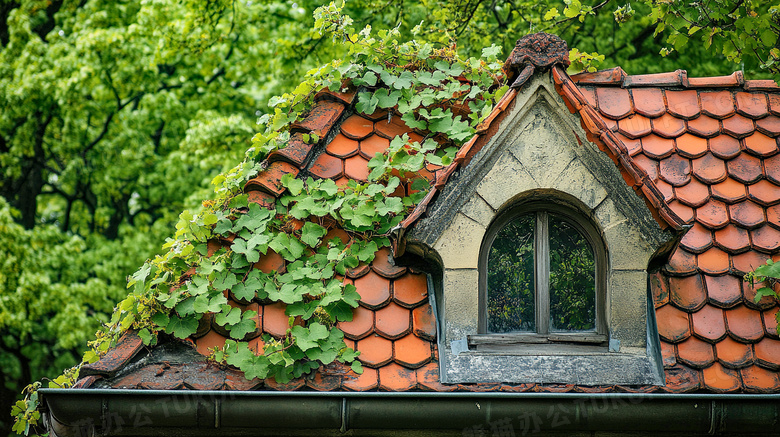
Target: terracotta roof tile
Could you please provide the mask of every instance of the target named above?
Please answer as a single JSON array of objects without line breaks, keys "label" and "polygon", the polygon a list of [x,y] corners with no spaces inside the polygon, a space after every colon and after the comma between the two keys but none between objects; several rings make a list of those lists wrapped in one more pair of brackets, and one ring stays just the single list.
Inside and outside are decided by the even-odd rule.
[{"label": "terracotta roof tile", "polygon": [[717,343],[715,347],[717,356],[720,363],[724,366],[729,368],[738,369],[752,365],[754,361],[753,348],[751,345],[742,343],[734,340],[729,337],[727,337]]},{"label": "terracotta roof tile", "polygon": [[413,308],[427,301],[428,296],[427,289],[428,291],[427,276],[424,274],[419,274],[407,273],[393,281],[393,298],[395,302],[402,306],[409,308]]},{"label": "terracotta roof tile", "polygon": [[639,138],[649,134],[652,130],[654,125],[651,125],[650,119],[647,118],[641,115],[635,114],[618,120],[618,132],[619,132],[629,138]]},{"label": "terracotta roof tile", "polygon": [[662,360],[664,368],[668,368],[673,366],[677,363],[676,358],[676,354],[675,347],[673,344],[662,341],[660,342],[661,350]]},{"label": "terracotta roof tile", "polygon": [[314,162],[312,166],[309,169],[312,175],[325,179],[338,179],[343,173],[343,160],[326,153],[322,153]]},{"label": "terracotta roof tile", "polygon": [[750,245],[750,241],[748,233],[745,229],[740,228],[736,226],[728,226],[715,232],[715,238],[718,246],[732,253],[739,253],[749,249]]},{"label": "terracotta roof tile", "polygon": [[679,217],[685,222],[689,223],[693,220],[694,216],[694,210],[691,208],[679,202],[675,201],[671,201],[669,204],[670,209]]},{"label": "terracotta roof tile", "polygon": [[426,304],[416,308],[412,312],[412,320],[413,332],[416,336],[433,341],[436,337],[436,322],[431,305]]},{"label": "terracotta roof tile", "polygon": [[689,319],[687,313],[679,310],[671,305],[666,305],[656,310],[656,316],[658,323],[659,334],[661,338],[672,343],[676,343],[686,339],[691,335],[689,324]]},{"label": "terracotta roof tile", "polygon": [[248,197],[248,202],[257,204],[264,208],[271,208],[274,206],[276,199],[275,197],[265,192],[257,191],[251,191],[247,193]]},{"label": "terracotta roof tile", "polygon": [[300,170],[292,164],[282,161],[272,162],[264,171],[259,173],[256,177],[249,180],[245,185],[245,191],[251,191],[257,189],[263,190],[278,197],[285,189],[281,183],[281,178],[286,174],[294,174],[296,177]]},{"label": "terracotta roof tile", "polygon": [[363,140],[360,141],[360,153],[364,158],[369,159],[373,158],[376,153],[383,153],[388,148],[390,144],[389,140],[378,135],[373,135]]},{"label": "terracotta roof tile", "polygon": [[760,160],[752,156],[743,153],[728,162],[727,165],[730,176],[738,181],[748,185],[757,181],[762,175]]},{"label": "terracotta roof tile", "polygon": [[710,194],[708,185],[703,184],[695,179],[692,178],[688,183],[681,187],[677,187],[674,189],[675,197],[681,202],[693,207],[697,207],[702,205],[708,201]]},{"label": "terracotta roof tile", "polygon": [[760,118],[766,116],[769,111],[767,105],[766,94],[754,93],[736,93],[737,105],[737,112],[751,118]]},{"label": "terracotta roof tile", "polygon": [[763,160],[764,164],[765,172],[766,177],[775,184],[780,185],[780,155],[776,155],[772,157]]},{"label": "terracotta roof tile", "polygon": [[376,252],[375,257],[371,264],[372,270],[388,279],[397,278],[403,275],[407,272],[407,268],[402,266],[398,266],[391,263],[391,252],[389,248],[385,247]]},{"label": "terracotta roof tile", "polygon": [[665,369],[665,380],[666,384],[663,390],[675,393],[684,393],[698,390],[702,384],[700,371],[688,367],[680,363],[679,363],[669,368]]},{"label": "terracotta roof tile", "polygon": [[375,132],[381,136],[391,140],[396,136],[409,133],[411,130],[401,119],[401,117],[393,116],[390,121],[384,119],[375,123]]},{"label": "terracotta roof tile", "polygon": [[291,131],[301,130],[314,133],[320,137],[324,137],[341,116],[345,109],[344,105],[340,102],[326,101],[321,101],[314,105],[310,111],[303,120],[294,123],[291,127]]},{"label": "terracotta roof tile", "polygon": [[358,351],[360,351],[359,360],[365,365],[369,367],[378,368],[390,362],[392,358],[392,341],[383,338],[376,334],[372,334],[365,338],[358,341],[356,345]]},{"label": "terracotta roof tile", "polygon": [[765,254],[752,250],[732,257],[732,262],[735,269],[740,272],[746,273],[765,263],[769,257]]},{"label": "terracotta roof tile", "polygon": [[640,139],[632,139],[625,136],[619,133],[614,134],[626,147],[627,151],[630,156],[634,156],[642,151],[642,145]]},{"label": "terracotta roof tile", "polygon": [[739,373],[736,371],[722,366],[718,363],[714,363],[713,365],[703,370],[702,371],[702,378],[705,387],[715,392],[724,393],[737,391],[742,385]]},{"label": "terracotta roof tile", "polygon": [[761,393],[772,393],[780,390],[780,373],[764,369],[757,366],[753,366],[740,370],[742,380],[747,391]]},{"label": "terracotta roof tile", "polygon": [[780,222],[780,205],[776,205],[766,209],[767,218],[768,222],[777,226]]},{"label": "terracotta roof tile", "polygon": [[339,322],[338,326],[344,333],[346,337],[354,340],[358,340],[372,333],[374,326],[374,311],[368,309],[360,306],[353,310],[353,317],[352,321],[348,322],[343,321]]},{"label": "terracotta roof tile", "polygon": [[406,367],[414,369],[418,368],[429,362],[432,357],[432,351],[430,342],[412,335],[406,335],[406,336],[394,342],[394,360],[398,363]]},{"label": "terracotta roof tile", "polygon": [[677,70],[672,72],[657,73],[634,75],[626,76],[623,81],[623,86],[626,87],[653,86],[681,86],[684,82],[687,82],[687,71],[683,70]]},{"label": "terracotta roof tile", "polygon": [[676,138],[686,131],[686,123],[681,119],[674,117],[670,114],[667,113],[660,117],[652,120],[652,131],[656,134],[665,138]]},{"label": "terracotta roof tile", "polygon": [[80,370],[80,376],[99,375],[112,377],[117,371],[128,363],[143,347],[143,342],[135,331],[129,330],[124,333],[117,343],[115,347],[109,350],[99,361],[82,366]]},{"label": "terracotta roof tile", "polygon": [[370,120],[360,116],[361,115],[352,115],[345,120],[340,126],[341,132],[347,137],[356,140],[361,140],[374,132],[374,123]]},{"label": "terracotta roof tile", "polygon": [[584,72],[571,76],[571,80],[576,83],[593,84],[621,85],[627,74],[619,67],[615,67],[615,68],[593,72]]},{"label": "terracotta roof tile", "polygon": [[702,279],[700,274],[679,278],[673,277],[669,278],[670,300],[676,307],[692,311],[694,311],[702,306],[706,301],[707,296]]},{"label": "terracotta roof tile", "polygon": [[727,136],[721,135],[709,140],[709,147],[713,154],[723,159],[730,159],[738,156],[741,152],[739,141],[737,139]]},{"label": "terracotta roof tile", "polygon": [[740,305],[725,312],[729,334],[734,338],[740,341],[747,342],[754,342],[760,340],[764,334],[763,324],[760,317],[760,312],[749,308],[743,305]]},{"label": "terracotta roof tile", "polygon": [[277,302],[269,305],[265,305],[263,309],[263,331],[276,337],[281,337],[286,335],[288,329],[289,317],[285,314],[286,304]]},{"label": "terracotta roof tile", "polygon": [[769,338],[765,338],[754,345],[754,351],[756,360],[761,366],[775,370],[780,370],[780,341]]},{"label": "terracotta roof tile", "polygon": [[752,285],[748,282],[742,282],[743,302],[750,308],[761,310],[764,310],[775,306],[776,302],[775,298],[766,295],[757,301],[755,299],[758,289],[767,286],[764,282],[755,283]]},{"label": "terracotta roof tile", "polygon": [[384,308],[376,311],[375,327],[378,334],[390,339],[397,339],[411,332],[411,317],[410,310],[392,302]]},{"label": "terracotta roof tile", "polygon": [[324,374],[320,371],[313,373],[313,377],[309,378],[310,377],[305,378],[305,382],[306,386],[316,391],[333,391],[339,389],[342,384],[342,380],[341,376],[335,375],[328,375]]},{"label": "terracotta roof tile", "polygon": [[662,91],[660,89],[650,88],[645,89],[632,89],[631,92],[633,99],[636,112],[645,116],[653,118],[663,115],[666,111],[666,107],[664,104]]},{"label": "terracotta roof tile", "polygon": [[368,180],[369,173],[368,162],[366,159],[361,156],[357,155],[344,160],[344,171],[346,176],[352,179],[364,182]]},{"label": "terracotta roof tile", "polygon": [[370,309],[376,309],[384,306],[390,301],[390,281],[380,276],[371,270],[366,275],[355,280],[355,285],[361,295],[360,303]]},{"label": "terracotta roof tile", "polygon": [[656,308],[661,306],[669,302],[669,292],[668,279],[660,271],[649,275],[650,283],[654,304]]},{"label": "terracotta roof tile", "polygon": [[732,275],[714,276],[704,275],[705,282],[707,289],[709,298],[711,302],[718,306],[726,308],[733,306],[741,301],[742,295],[740,289],[740,279]]},{"label": "terracotta roof tile", "polygon": [[326,151],[330,154],[339,158],[347,158],[356,155],[358,151],[359,142],[353,139],[348,138],[341,134],[337,134],[330,143],[327,144]]},{"label": "terracotta roof tile", "polygon": [[754,133],[755,127],[753,120],[739,115],[734,115],[722,121],[723,132],[735,138],[744,138]]},{"label": "terracotta roof tile", "polygon": [[284,147],[269,154],[268,159],[269,162],[277,161],[279,160],[288,162],[300,168],[306,160],[313,147],[313,144],[307,144],[303,139],[303,133],[296,133],[291,135],[290,139]]},{"label": "terracotta roof tile", "polygon": [[688,129],[690,132],[699,136],[707,138],[712,138],[719,134],[721,129],[721,124],[718,120],[704,115],[702,115],[686,122]]},{"label": "terracotta roof tile", "polygon": [[656,181],[658,178],[658,162],[655,160],[643,155],[640,155],[636,157],[635,156],[634,161],[638,167],[645,171],[645,172],[651,180]]},{"label": "terracotta roof tile", "polygon": [[744,227],[749,229],[758,227],[765,222],[764,211],[761,207],[748,200],[733,205],[729,205],[729,210],[732,220]]},{"label": "terracotta roof tile", "polygon": [[756,132],[745,138],[743,141],[747,152],[757,156],[763,157],[772,156],[778,152],[777,139],[769,137],[759,132]]},{"label": "terracotta roof tile", "polygon": [[619,119],[628,115],[632,110],[632,106],[628,90],[620,88],[597,88],[596,93],[601,113],[612,119]]},{"label": "terracotta roof tile", "polygon": [[377,109],[371,114],[360,113],[360,115],[368,119],[373,121],[386,120],[388,117],[388,111],[384,109]]},{"label": "terracotta roof tile", "polygon": [[283,271],[285,266],[285,260],[281,256],[271,249],[268,249],[267,253],[264,255],[261,254],[258,262],[254,264],[254,268],[258,269],[264,273],[270,273],[273,271]]},{"label": "terracotta roof tile", "polygon": [[681,186],[686,184],[690,181],[691,167],[690,160],[681,157],[677,155],[673,155],[660,161],[659,166],[660,177],[669,183],[674,186]]},{"label": "terracotta roof tile", "polygon": [[756,121],[756,126],[757,130],[766,135],[774,138],[780,135],[780,117],[771,115],[767,117]]},{"label": "terracotta roof tile", "polygon": [[768,98],[770,114],[771,113],[775,115],[780,116],[780,95],[776,94],[768,94],[767,96]]},{"label": "terracotta roof tile", "polygon": [[264,380],[266,386],[272,390],[283,391],[295,391],[304,387],[305,383],[304,378],[299,378],[293,379],[286,383],[282,383],[276,382],[274,378],[268,378]]},{"label": "terracotta roof tile", "polygon": [[699,106],[699,101],[697,92],[693,90],[679,91],[673,91],[665,90],[665,94],[667,101],[667,111],[678,117],[686,119],[694,118],[699,115],[700,111]]},{"label": "terracotta roof tile", "polygon": [[674,188],[669,184],[659,179],[653,181],[656,186],[663,196],[665,202],[670,203],[674,198]]},{"label": "terracotta roof tile", "polygon": [[711,305],[705,305],[698,311],[692,314],[692,322],[694,334],[703,339],[712,343],[718,342],[726,336],[726,329],[724,315],[724,311]]},{"label": "terracotta roof tile", "polygon": [[394,391],[409,391],[416,387],[417,383],[417,379],[415,370],[405,368],[395,363],[391,363],[379,369],[379,387],[381,390]]},{"label": "terracotta roof tile", "polygon": [[437,362],[433,362],[416,369],[416,373],[417,381],[420,388],[424,390],[445,392],[457,390],[457,386],[452,384],[446,385],[440,383],[439,374],[439,366]]},{"label": "terracotta roof tile", "polygon": [[667,272],[677,275],[685,275],[690,274],[696,271],[696,256],[693,254],[679,247],[672,255],[665,268]]},{"label": "terracotta roof tile", "polygon": [[202,316],[198,323],[198,327],[195,333],[189,337],[196,340],[206,335],[211,329],[211,322],[213,318],[213,313],[207,313]]},{"label": "terracotta roof tile", "polygon": [[348,244],[351,238],[347,232],[342,229],[334,228],[329,230],[322,240],[321,245],[327,246],[328,242],[333,239],[339,239],[344,245]]},{"label": "terracotta roof tile", "polygon": [[699,158],[692,160],[693,170],[693,174],[700,180],[711,185],[723,181],[727,177],[726,166],[724,161],[710,153],[708,153]]},{"label": "terracotta roof tile", "polygon": [[751,231],[751,237],[754,247],[759,250],[770,252],[777,252],[780,247],[780,231],[768,225],[766,225]]},{"label": "terracotta roof tile", "polygon": [[346,270],[346,274],[348,278],[355,279],[361,278],[371,272],[370,265],[361,262],[358,266],[354,268],[350,268]]},{"label": "terracotta roof tile", "polygon": [[707,140],[705,139],[687,133],[675,139],[675,142],[677,150],[681,155],[690,158],[697,158],[704,155],[708,151]]},{"label": "terracotta roof tile", "polygon": [[745,185],[731,178],[727,178],[722,182],[711,186],[711,189],[713,197],[726,201],[728,203],[734,203],[746,198],[746,189]]},{"label": "terracotta roof tile", "polygon": [[697,261],[700,269],[709,274],[720,274],[728,272],[730,267],[729,260],[729,255],[725,252],[718,248],[714,247],[699,255],[698,254]]},{"label": "terracotta roof tile", "polygon": [[650,135],[641,139],[642,150],[644,154],[652,158],[660,159],[668,157],[674,150],[674,141],[670,139],[665,139],[654,135]]},{"label": "terracotta roof tile", "polygon": [[744,89],[751,91],[777,91],[778,87],[775,81],[770,79],[764,80],[746,80],[744,84]]},{"label": "terracotta roof tile", "polygon": [[730,91],[718,91],[716,92],[703,92],[699,93],[702,111],[706,114],[716,118],[722,119],[734,114],[735,110],[734,101]]},{"label": "terracotta roof tile", "polygon": [[696,211],[696,220],[705,226],[712,229],[718,229],[728,224],[729,218],[727,205],[722,202],[713,199],[703,206],[698,208]]},{"label": "terracotta roof tile", "polygon": [[778,338],[778,326],[777,315],[780,311],[780,307],[776,307],[762,312],[762,316],[766,335],[767,335],[773,338]]},{"label": "terracotta roof tile", "polygon": [[706,88],[731,87],[741,86],[744,82],[743,76],[741,71],[738,71],[726,76],[702,77],[697,78],[693,77],[687,79],[689,88],[703,87]]},{"label": "terracotta roof tile", "polygon": [[713,347],[712,345],[691,336],[690,338],[676,345],[678,353],[676,358],[680,361],[694,368],[703,368],[708,366],[713,363],[715,359]]},{"label": "terracotta roof tile", "polygon": [[358,375],[353,372],[349,372],[344,376],[342,384],[346,389],[354,391],[365,391],[372,390],[378,387],[379,382],[378,379],[378,370],[368,367],[364,367],[362,375]]}]

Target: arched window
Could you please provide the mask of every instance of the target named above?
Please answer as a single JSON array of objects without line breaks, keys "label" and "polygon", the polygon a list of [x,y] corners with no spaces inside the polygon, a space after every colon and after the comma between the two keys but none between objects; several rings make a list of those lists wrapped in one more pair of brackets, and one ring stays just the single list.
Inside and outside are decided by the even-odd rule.
[{"label": "arched window", "polygon": [[607,341],[604,312],[606,253],[603,242],[595,226],[582,214],[570,207],[552,203],[529,202],[514,206],[497,217],[485,235],[480,256],[480,306],[479,335],[471,339],[475,343],[556,343],[560,342],[581,343],[603,343]]}]

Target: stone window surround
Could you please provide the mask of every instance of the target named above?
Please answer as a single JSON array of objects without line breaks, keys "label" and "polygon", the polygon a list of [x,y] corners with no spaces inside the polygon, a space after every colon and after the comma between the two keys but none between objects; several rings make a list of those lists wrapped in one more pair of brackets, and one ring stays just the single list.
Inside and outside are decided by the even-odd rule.
[{"label": "stone window surround", "polygon": [[[642,200],[627,185],[609,157],[587,140],[577,117],[568,112],[548,75],[536,75],[521,90],[497,132],[467,166],[449,182],[427,216],[407,237],[407,250],[436,261],[443,270],[436,298],[439,327],[440,370],[442,383],[498,382],[517,383],[567,383],[585,385],[617,384],[632,385],[662,385],[664,380],[659,343],[646,268],[658,257],[668,253],[678,235],[661,229]],[[527,196],[541,196],[547,199],[574,199],[589,219],[601,230],[608,252],[606,316],[611,352],[573,353],[551,347],[549,353],[533,355],[468,351],[467,336],[478,333],[479,313],[478,305],[479,253],[486,230],[501,210]]]}]

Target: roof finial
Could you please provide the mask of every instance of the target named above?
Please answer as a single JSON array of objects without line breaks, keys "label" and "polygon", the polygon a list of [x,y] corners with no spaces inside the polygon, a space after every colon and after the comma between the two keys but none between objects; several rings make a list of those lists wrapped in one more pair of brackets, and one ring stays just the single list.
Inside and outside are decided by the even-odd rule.
[{"label": "roof finial", "polygon": [[515,47],[504,65],[504,70],[510,78],[516,75],[512,84],[511,88],[520,88],[537,69],[546,69],[555,64],[560,64],[567,68],[570,64],[569,57],[569,50],[566,42],[556,35],[542,32],[525,36],[518,40]]}]

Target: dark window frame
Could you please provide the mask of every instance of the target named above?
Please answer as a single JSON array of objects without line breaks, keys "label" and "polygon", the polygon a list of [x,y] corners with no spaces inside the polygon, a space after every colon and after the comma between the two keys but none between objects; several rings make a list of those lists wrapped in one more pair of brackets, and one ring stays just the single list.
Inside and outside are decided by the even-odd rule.
[{"label": "dark window frame", "polygon": [[[469,344],[471,348],[488,351],[518,347],[538,350],[540,344],[580,344],[606,347],[608,340],[608,333],[606,319],[606,307],[608,258],[605,244],[600,232],[590,219],[581,212],[573,207],[548,200],[536,200],[516,204],[497,215],[484,237],[479,253],[479,311],[478,334],[469,336]],[[487,294],[487,276],[488,255],[497,235],[507,223],[521,216],[534,213],[536,222],[534,228],[534,284],[536,329],[536,333],[488,333]],[[595,314],[596,318],[594,331],[580,332],[549,332],[549,237],[547,233],[548,217],[551,213],[576,229],[589,243],[593,251],[595,259]]]}]

